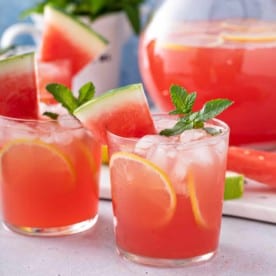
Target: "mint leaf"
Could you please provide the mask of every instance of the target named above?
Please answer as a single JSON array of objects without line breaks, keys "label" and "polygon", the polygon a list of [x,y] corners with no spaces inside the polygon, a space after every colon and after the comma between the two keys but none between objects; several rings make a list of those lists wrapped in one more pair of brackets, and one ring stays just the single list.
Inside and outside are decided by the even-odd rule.
[{"label": "mint leaf", "polygon": [[221,130],[216,129],[211,127],[203,127],[204,130],[209,134],[213,136],[218,134],[221,133]]},{"label": "mint leaf", "polygon": [[56,113],[45,111],[47,112],[45,112],[42,114],[54,120],[56,120],[58,118],[58,114]]},{"label": "mint leaf", "polygon": [[221,113],[231,105],[232,103],[230,100],[226,99],[215,99],[205,103],[203,107],[200,111],[200,116],[202,121],[206,121],[215,117]]},{"label": "mint leaf", "polygon": [[46,85],[46,88],[53,96],[56,100],[57,101],[62,104],[62,106],[66,108],[69,112],[71,114],[73,114],[73,112],[79,105],[78,106],[78,101],[74,96],[71,90],[65,86],[61,84],[53,83]]},{"label": "mint leaf", "polygon": [[[51,95],[52,94],[56,101],[60,103],[61,103],[61,105],[67,109],[69,113],[73,115],[74,110],[85,103],[92,99],[95,95],[95,87],[93,83],[92,82],[88,82],[81,87],[78,92],[79,93],[77,98],[75,97],[73,92],[67,87],[62,84],[54,83],[49,84],[45,87]],[[44,112],[43,116],[44,115],[45,115],[53,119],[56,119],[58,115],[54,113],[50,112]]]},{"label": "mint leaf", "polygon": [[79,89],[78,103],[78,107],[79,106],[90,100],[94,97],[95,93],[95,87],[93,83],[89,82],[85,84]]},{"label": "mint leaf", "polygon": [[172,102],[175,107],[175,110],[171,111],[170,114],[183,114],[183,107],[185,107],[185,101],[188,94],[187,94],[186,90],[181,87],[176,85],[172,85],[170,88],[170,94]]},{"label": "mint leaf", "polygon": [[198,111],[193,111],[193,107],[197,96],[196,92],[189,93],[188,91],[178,85],[174,85],[170,87],[170,91],[172,102],[175,107],[169,114],[179,115],[179,118],[175,125],[171,128],[162,130],[159,135],[170,136],[178,135],[186,130],[193,129],[204,129],[208,133],[212,135],[216,135],[220,133],[220,131],[214,128],[210,127],[205,127],[203,123],[215,117],[221,113],[234,103],[227,99],[217,99],[211,100],[205,103],[202,108]]},{"label": "mint leaf", "polygon": [[192,92],[192,93],[187,95],[185,102],[185,110],[184,108],[185,113],[191,113],[192,111],[193,106],[195,102],[197,94],[195,93],[197,92]]},{"label": "mint leaf", "polygon": [[121,12],[125,14],[132,29],[137,36],[141,30],[141,17],[140,13],[141,5],[146,1],[144,0],[92,0],[42,0],[40,1],[36,1],[31,7],[24,10],[20,13],[20,18],[24,19],[26,17],[35,13],[43,14],[46,5],[51,5],[77,17],[81,17],[84,16],[88,18],[93,21],[106,15],[113,14],[119,12]]},{"label": "mint leaf", "polygon": [[182,133],[186,130],[192,129],[193,127],[193,126],[192,122],[189,122],[183,123],[183,121],[179,121],[174,125],[175,126],[169,129],[165,129],[163,130],[158,134],[165,136],[171,136],[178,135]]},{"label": "mint leaf", "polygon": [[192,112],[192,110],[196,97],[196,93],[194,92],[188,94],[187,90],[177,85],[172,85],[170,89],[171,99],[175,107],[175,110],[171,111],[170,114],[187,114]]}]

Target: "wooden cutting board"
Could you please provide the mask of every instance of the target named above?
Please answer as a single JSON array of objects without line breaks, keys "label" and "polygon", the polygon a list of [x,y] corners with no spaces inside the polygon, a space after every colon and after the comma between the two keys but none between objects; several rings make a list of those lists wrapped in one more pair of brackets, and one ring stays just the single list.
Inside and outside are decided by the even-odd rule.
[{"label": "wooden cutting board", "polygon": [[[245,184],[244,194],[242,198],[224,201],[223,214],[224,215],[234,216],[243,218],[256,220],[273,223],[276,223],[276,188],[271,188],[265,185],[249,180]],[[109,174],[109,170],[108,166],[102,166],[100,185],[100,199],[111,199],[110,183]]]}]

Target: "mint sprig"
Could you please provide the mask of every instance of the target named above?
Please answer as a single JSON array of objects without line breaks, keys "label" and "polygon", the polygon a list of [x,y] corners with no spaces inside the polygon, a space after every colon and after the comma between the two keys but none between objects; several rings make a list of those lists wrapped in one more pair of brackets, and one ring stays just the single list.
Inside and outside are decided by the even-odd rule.
[{"label": "mint sprig", "polygon": [[43,14],[45,6],[49,4],[65,11],[66,12],[75,16],[84,16],[89,17],[92,22],[99,18],[105,15],[112,14],[115,12],[122,12],[126,15],[131,26],[136,35],[140,34],[142,24],[141,23],[140,7],[146,0],[42,0],[40,1],[34,1],[37,2],[30,7],[31,8],[25,9],[20,15],[22,19],[34,13]]},{"label": "mint sprig", "polygon": [[195,129],[203,129],[211,135],[216,135],[220,132],[216,129],[211,127],[205,127],[204,123],[210,119],[214,118],[225,110],[234,103],[233,101],[226,99],[221,98],[208,101],[203,106],[199,111],[193,111],[194,106],[197,94],[194,92],[189,93],[188,91],[180,86],[176,85],[172,85],[170,88],[170,93],[171,99],[175,109],[168,113],[171,115],[181,115],[175,125],[171,128],[165,129],[160,132],[160,135],[167,136],[171,136],[178,135],[182,133],[186,130]]},{"label": "mint sprig", "polygon": [[[78,92],[78,97],[75,97],[73,92],[67,87],[64,85],[56,83],[52,83],[47,85],[46,88],[50,94],[52,94],[56,101],[60,103],[63,107],[67,109],[70,114],[73,114],[74,110],[86,102],[92,99],[95,95],[95,88],[93,83],[92,82],[88,82],[81,87]],[[45,112],[42,114],[51,117],[52,119],[56,119],[58,115],[54,113],[50,112]]]}]

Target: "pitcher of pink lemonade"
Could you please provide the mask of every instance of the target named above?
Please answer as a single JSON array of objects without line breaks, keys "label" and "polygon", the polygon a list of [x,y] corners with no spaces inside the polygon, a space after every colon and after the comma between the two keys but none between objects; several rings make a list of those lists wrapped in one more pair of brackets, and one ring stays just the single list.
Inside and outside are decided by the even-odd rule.
[{"label": "pitcher of pink lemonade", "polygon": [[139,65],[143,81],[147,91],[158,109],[167,111],[172,109],[168,91],[171,84],[178,84],[190,91],[198,91],[197,105],[201,107],[204,102],[213,98],[228,98],[235,102],[231,111],[227,111],[219,117],[231,127],[230,144],[240,145],[244,144],[267,148],[276,145],[276,126],[271,123],[271,119],[276,117],[276,94],[275,90],[276,84],[276,1],[270,0],[166,0],[156,11],[141,36],[139,48]]}]

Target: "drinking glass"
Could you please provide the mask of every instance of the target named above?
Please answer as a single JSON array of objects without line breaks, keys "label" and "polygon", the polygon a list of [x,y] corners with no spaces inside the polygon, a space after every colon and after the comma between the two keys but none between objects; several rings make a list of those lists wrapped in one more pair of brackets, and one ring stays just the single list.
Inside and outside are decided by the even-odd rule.
[{"label": "drinking glass", "polygon": [[94,138],[92,133],[82,127],[78,121],[69,115],[62,115],[56,120],[25,120],[0,116],[0,172],[1,198],[3,223],[6,228],[22,234],[41,236],[56,236],[77,233],[89,229],[96,223],[98,215],[98,197],[99,189],[98,185],[100,165],[100,145]]},{"label": "drinking glass", "polygon": [[[156,266],[180,266],[208,260],[215,255],[218,247],[221,223],[226,163],[226,155],[228,147],[229,129],[227,125],[219,120],[213,119],[206,124],[218,130],[220,134],[213,136],[208,134],[202,129],[184,131],[180,136],[167,137],[156,135],[147,135],[141,138],[128,138],[119,136],[113,133],[108,132],[108,145],[111,157],[110,166],[111,192],[114,216],[114,223],[117,251],[126,258],[139,263]],[[173,116],[165,115],[154,115],[155,122],[157,131],[173,125],[177,119]]]}]

